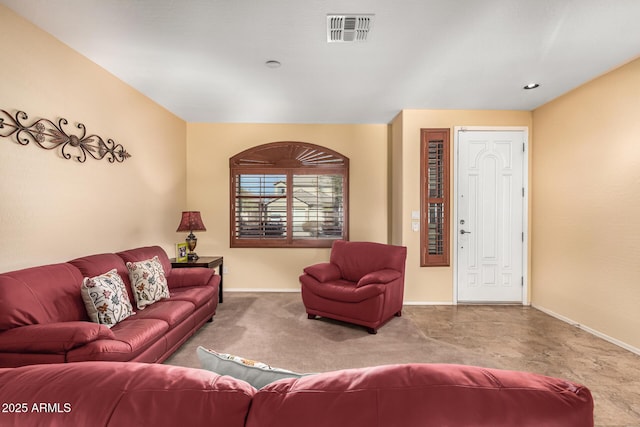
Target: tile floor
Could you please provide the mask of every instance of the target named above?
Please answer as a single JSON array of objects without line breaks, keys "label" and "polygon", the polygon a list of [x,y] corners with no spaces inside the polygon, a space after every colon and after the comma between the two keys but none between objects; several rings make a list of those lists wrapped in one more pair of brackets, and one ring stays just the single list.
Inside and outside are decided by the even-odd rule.
[{"label": "tile floor", "polygon": [[614,427],[640,427],[640,356],[612,344],[578,328],[549,316],[533,308],[492,306],[457,306],[415,307],[407,306],[404,312],[427,337],[465,348],[478,356],[477,364],[484,365],[491,364],[498,368],[529,371],[572,380],[588,386],[594,396],[596,425]]},{"label": "tile floor", "polygon": [[595,405],[595,424],[599,427],[640,427],[640,356],[601,339],[533,308],[517,306],[405,306],[402,317],[393,319],[379,330],[377,335],[370,335],[363,328],[327,319],[308,320],[298,293],[230,293],[225,294],[225,302],[219,305],[214,322],[205,325],[165,363],[199,368],[195,348],[200,345],[301,372],[314,372],[393,363],[455,363],[525,371],[568,379],[586,385],[591,390]]}]

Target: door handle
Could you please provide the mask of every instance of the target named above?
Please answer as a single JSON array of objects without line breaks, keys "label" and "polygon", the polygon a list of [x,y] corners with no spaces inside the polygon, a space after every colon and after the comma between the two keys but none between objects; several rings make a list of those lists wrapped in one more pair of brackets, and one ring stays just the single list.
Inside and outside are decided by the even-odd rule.
[{"label": "door handle", "polygon": [[463,229],[461,229],[460,232],[460,234],[464,235],[465,234],[470,234],[472,233]]}]

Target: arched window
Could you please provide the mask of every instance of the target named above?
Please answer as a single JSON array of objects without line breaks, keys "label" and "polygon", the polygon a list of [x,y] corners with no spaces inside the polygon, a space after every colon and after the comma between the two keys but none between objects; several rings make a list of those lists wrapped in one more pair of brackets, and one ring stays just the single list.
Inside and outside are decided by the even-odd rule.
[{"label": "arched window", "polygon": [[324,147],[304,142],[291,142],[287,141],[264,144],[244,151],[230,158],[230,185],[231,207],[230,241],[231,247],[330,247],[333,240],[340,239],[348,240],[348,187],[349,161],[347,157]]}]

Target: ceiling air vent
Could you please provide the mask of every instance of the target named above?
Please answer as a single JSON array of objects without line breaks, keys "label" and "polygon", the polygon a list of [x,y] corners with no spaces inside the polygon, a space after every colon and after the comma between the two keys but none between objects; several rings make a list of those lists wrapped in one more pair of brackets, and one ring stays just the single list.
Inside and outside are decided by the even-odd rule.
[{"label": "ceiling air vent", "polygon": [[362,42],[366,41],[373,22],[374,14],[360,14],[356,15],[327,15],[327,42]]}]

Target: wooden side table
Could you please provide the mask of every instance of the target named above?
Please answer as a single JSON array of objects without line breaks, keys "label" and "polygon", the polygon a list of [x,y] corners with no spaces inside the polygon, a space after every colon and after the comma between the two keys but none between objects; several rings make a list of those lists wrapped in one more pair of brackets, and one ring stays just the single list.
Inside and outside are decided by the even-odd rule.
[{"label": "wooden side table", "polygon": [[197,260],[193,260],[185,262],[176,262],[176,258],[171,258],[170,261],[173,268],[186,268],[201,267],[215,269],[217,266],[218,270],[218,274],[220,275],[219,294],[219,303],[223,302],[223,256],[200,256]]}]

